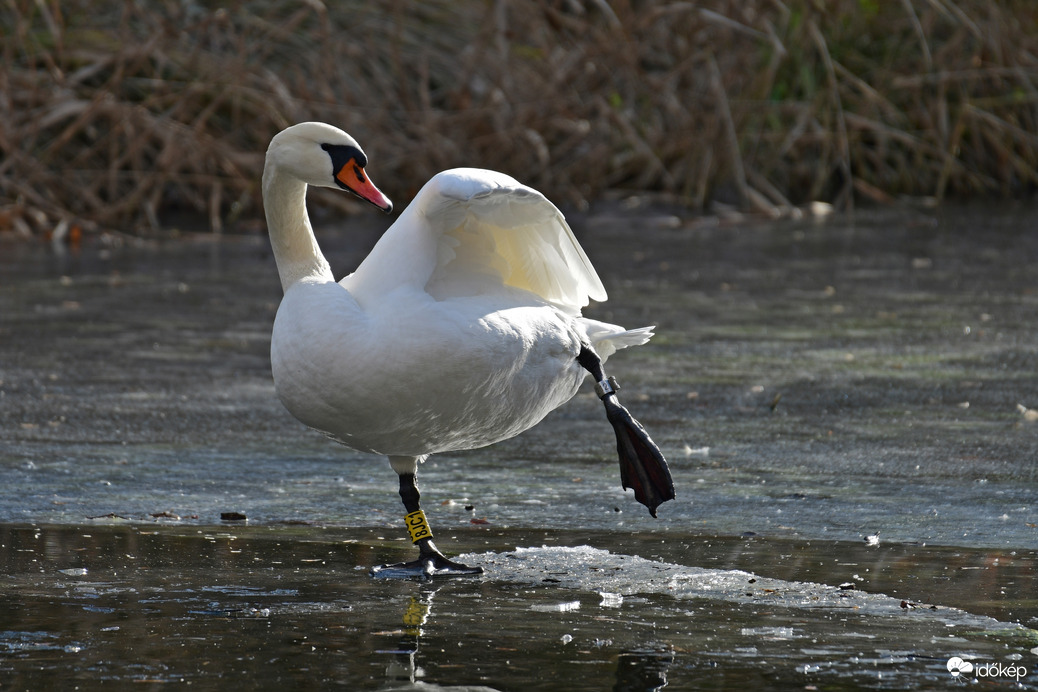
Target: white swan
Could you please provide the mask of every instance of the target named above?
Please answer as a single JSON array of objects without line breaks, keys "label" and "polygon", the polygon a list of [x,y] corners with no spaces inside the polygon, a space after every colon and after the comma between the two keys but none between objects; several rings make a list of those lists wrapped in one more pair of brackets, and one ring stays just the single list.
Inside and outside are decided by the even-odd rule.
[{"label": "white swan", "polygon": [[657,505],[675,496],[666,461],[641,427],[615,399],[615,381],[605,376],[600,363],[619,348],[647,342],[652,328],[628,330],[579,316],[589,299],[606,300],[606,291],[561,214],[543,195],[503,174],[485,170],[456,169],[433,176],[354,272],[337,283],[315,239],[304,204],[307,186],[341,187],[389,213],[393,204],[366,177],[367,158],[353,137],[327,124],[311,122],[291,126],[274,137],[267,151],[262,186],[268,229],[284,293],[273,327],[271,362],[277,395],[295,418],[352,448],[387,455],[399,478],[407,525],[421,555],[415,562],[393,566],[392,573],[455,574],[481,572],[449,561],[436,548],[420,505],[415,476],[418,462],[433,453],[481,447],[520,434],[573,396],[590,370],[618,436],[622,481],[654,515]]}]

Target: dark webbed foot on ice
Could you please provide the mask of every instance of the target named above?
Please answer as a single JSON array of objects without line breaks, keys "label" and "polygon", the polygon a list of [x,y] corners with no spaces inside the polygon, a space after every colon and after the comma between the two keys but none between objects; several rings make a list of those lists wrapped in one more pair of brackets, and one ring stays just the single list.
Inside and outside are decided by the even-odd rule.
[{"label": "dark webbed foot on ice", "polygon": [[616,392],[619,388],[614,378],[606,377],[599,358],[589,347],[583,347],[577,358],[578,362],[593,375],[596,382],[595,388],[606,409],[607,417],[616,434],[622,486],[625,490],[632,487],[636,500],[646,506],[652,516],[656,517],[656,508],[662,503],[675,497],[673,482],[668,464],[661,451],[641,425],[617,399]]},{"label": "dark webbed foot on ice", "polygon": [[370,574],[374,577],[389,578],[410,578],[429,579],[435,577],[446,577],[479,575],[483,573],[483,567],[472,567],[450,560],[442,554],[432,541],[432,532],[424,513],[420,507],[420,494],[414,473],[399,473],[401,499],[407,512],[404,521],[412,541],[419,548],[419,557],[413,561],[372,567]]},{"label": "dark webbed foot on ice", "polygon": [[439,551],[429,538],[419,543],[420,553],[419,557],[412,561],[373,567],[370,573],[372,577],[387,578],[407,578],[430,579],[436,577],[470,576],[483,574],[483,568],[478,566],[472,567],[450,560]]}]

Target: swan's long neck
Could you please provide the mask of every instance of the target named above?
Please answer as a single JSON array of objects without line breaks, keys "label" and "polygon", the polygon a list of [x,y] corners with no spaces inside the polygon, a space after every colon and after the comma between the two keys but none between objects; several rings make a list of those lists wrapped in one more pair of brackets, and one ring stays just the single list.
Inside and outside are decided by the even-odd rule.
[{"label": "swan's long neck", "polygon": [[334,281],[330,267],[319,247],[311,226],[305,204],[307,185],[297,178],[284,172],[275,164],[268,160],[265,165],[262,183],[265,213],[274,256],[284,292],[299,280],[310,278]]}]

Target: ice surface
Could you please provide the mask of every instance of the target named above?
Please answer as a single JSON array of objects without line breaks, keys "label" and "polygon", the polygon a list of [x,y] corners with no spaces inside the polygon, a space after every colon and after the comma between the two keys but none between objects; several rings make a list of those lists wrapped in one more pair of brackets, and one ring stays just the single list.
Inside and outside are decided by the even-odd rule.
[{"label": "ice surface", "polygon": [[[538,548],[517,547],[513,552],[472,554],[460,556],[461,561],[484,566],[488,578],[498,581],[537,585],[547,580],[555,586],[590,592],[615,594],[621,598],[636,595],[660,594],[679,599],[705,599],[745,604],[767,604],[774,607],[830,611],[846,611],[860,615],[930,620],[942,636],[947,636],[949,627],[959,626],[981,631],[1027,630],[1022,626],[944,606],[911,602],[889,596],[810,582],[788,581],[758,576],[746,571],[709,569],[650,560],[637,556],[618,554],[585,545],[574,547],[545,546]],[[769,636],[768,632],[761,631],[753,634]],[[793,634],[791,630],[783,635],[789,639]]]}]

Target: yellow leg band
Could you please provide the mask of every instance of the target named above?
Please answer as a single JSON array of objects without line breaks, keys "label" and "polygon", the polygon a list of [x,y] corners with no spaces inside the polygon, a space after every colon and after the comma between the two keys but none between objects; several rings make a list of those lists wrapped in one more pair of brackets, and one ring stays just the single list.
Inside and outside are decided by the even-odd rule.
[{"label": "yellow leg band", "polygon": [[415,543],[422,539],[432,537],[432,533],[427,521],[425,514],[421,509],[405,515],[405,521],[413,543]]}]

